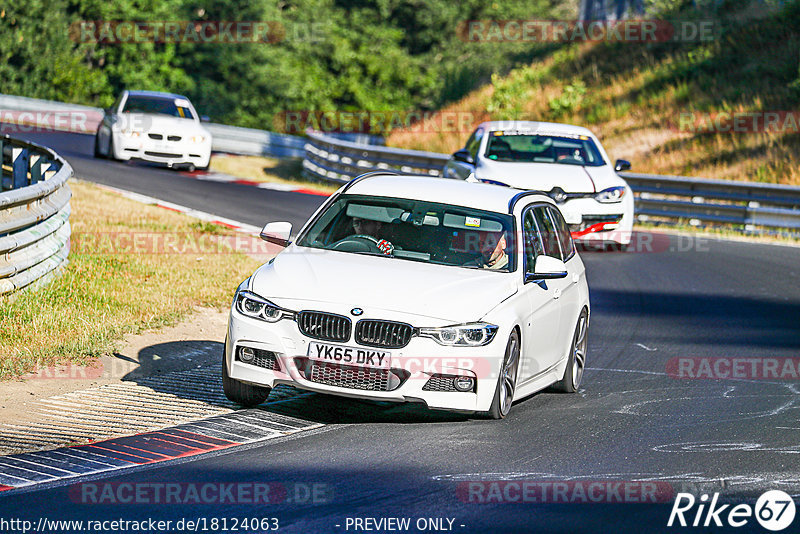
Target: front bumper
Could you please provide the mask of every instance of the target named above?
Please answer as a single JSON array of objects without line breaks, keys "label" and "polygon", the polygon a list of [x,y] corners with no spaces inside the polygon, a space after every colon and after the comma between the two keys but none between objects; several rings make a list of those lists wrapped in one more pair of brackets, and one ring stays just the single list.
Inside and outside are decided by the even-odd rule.
[{"label": "front bumper", "polygon": [[579,198],[568,200],[559,206],[569,226],[574,240],[583,242],[604,243],[612,242],[627,245],[631,242],[634,216],[632,192],[628,192],[622,202],[607,204],[601,203],[592,198]]},{"label": "front bumper", "polygon": [[198,143],[192,142],[189,138],[181,136],[181,141],[169,141],[165,135],[160,141],[149,138],[148,134],[133,136],[117,133],[114,140],[115,150],[118,159],[136,159],[165,164],[169,166],[191,164],[197,167],[207,167],[210,161],[211,145],[210,138]]},{"label": "front bumper", "polygon": [[[506,347],[500,340],[509,333],[499,331],[491,343],[481,347],[445,347],[428,338],[414,337],[403,349],[376,349],[359,345],[352,339],[343,343],[314,340],[301,333],[296,322],[287,318],[272,324],[244,316],[232,308],[229,320],[225,363],[231,378],[255,385],[273,387],[282,384],[289,384],[306,390],[354,398],[399,402],[421,402],[432,408],[460,411],[488,411],[496,388],[498,374]],[[376,376],[377,370],[349,365],[324,365],[326,372],[312,372],[311,363],[307,356],[309,344],[314,341],[369,350],[389,350],[392,354],[390,376]],[[435,391],[456,376],[467,376],[475,379],[475,388],[471,391]],[[249,347],[263,352],[256,352],[261,358],[251,363],[243,363],[237,356],[238,347]],[[387,384],[379,389],[371,389],[376,384]],[[379,317],[385,320],[398,320],[391,317]]]}]

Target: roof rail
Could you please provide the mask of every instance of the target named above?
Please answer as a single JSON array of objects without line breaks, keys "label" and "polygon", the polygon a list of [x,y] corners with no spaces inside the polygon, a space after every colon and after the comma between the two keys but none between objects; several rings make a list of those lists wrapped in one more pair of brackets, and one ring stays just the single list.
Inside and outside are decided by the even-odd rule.
[{"label": "roof rail", "polygon": [[518,193],[513,197],[509,201],[509,214],[513,213],[516,203],[523,198],[527,196],[538,195],[542,195],[546,196],[550,198],[546,192],[538,190],[526,190]]},{"label": "roof rail", "polygon": [[341,189],[340,194],[344,192],[357,182],[362,181],[368,178],[380,175],[392,175],[399,176],[400,173],[390,170],[376,170],[364,173],[354,178],[345,184],[344,188]]}]

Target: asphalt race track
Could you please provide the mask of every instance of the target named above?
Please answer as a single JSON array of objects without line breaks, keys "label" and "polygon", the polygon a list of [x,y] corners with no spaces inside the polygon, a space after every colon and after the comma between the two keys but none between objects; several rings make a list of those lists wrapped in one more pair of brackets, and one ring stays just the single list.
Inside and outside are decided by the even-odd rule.
[{"label": "asphalt race track", "polygon": [[[779,489],[800,497],[800,380],[784,373],[783,379],[676,379],[678,358],[745,358],[747,370],[767,359],[800,357],[800,248],[648,234],[649,246],[623,253],[581,252],[587,267],[592,306],[587,370],[580,394],[567,395],[543,392],[516,404],[507,420],[496,422],[430,411],[417,406],[368,403],[298,392],[259,408],[327,425],[319,429],[278,440],[132,470],[93,483],[275,483],[286,488],[282,498],[271,504],[164,505],[77,502],[72,484],[42,486],[0,497],[1,515],[32,519],[155,519],[278,517],[281,532],[361,532],[352,518],[410,518],[451,518],[454,532],[518,532],[715,531],[665,526],[677,492],[720,494],[720,501],[754,503],[765,490]],[[194,180],[168,170],[92,159],[90,136],[39,133],[25,137],[53,147],[69,161],[80,178],[130,190],[256,225],[285,218],[298,225],[322,201],[321,197]],[[626,489],[653,483],[667,496],[662,504],[620,503],[583,503],[574,489],[591,482],[621,482]],[[550,502],[496,502],[514,500],[514,491],[490,503],[473,502],[487,496],[496,482],[509,489],[508,481],[537,483],[539,488],[567,482],[567,497]],[[766,532],[753,518],[736,532]]]}]

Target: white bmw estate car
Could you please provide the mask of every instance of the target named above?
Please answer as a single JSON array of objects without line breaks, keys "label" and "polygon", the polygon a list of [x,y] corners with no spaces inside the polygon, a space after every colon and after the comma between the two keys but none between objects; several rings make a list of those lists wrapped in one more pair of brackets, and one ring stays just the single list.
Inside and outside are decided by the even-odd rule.
[{"label": "white bmw estate car", "polygon": [[320,207],[290,244],[291,223],[268,223],[261,238],[287,247],[238,286],[231,309],[223,358],[222,382],[228,399],[248,407],[263,402],[275,385],[288,384],[315,392],[380,401],[419,402],[436,409],[477,412],[499,419],[508,415],[512,401],[551,386],[560,391],[575,392],[580,385],[585,364],[590,307],[584,265],[575,250],[568,228],[553,200],[544,194],[475,183],[373,172],[343,186]]},{"label": "white bmw estate car", "polygon": [[623,249],[630,243],[634,214],[634,201],[631,188],[616,172],[630,169],[630,162],[618,159],[613,167],[605,150],[592,132],[582,127],[553,123],[526,121],[496,121],[483,123],[472,133],[464,148],[454,153],[444,168],[444,177],[470,180],[522,189],[543,191],[556,201],[568,224],[575,239],[601,244],[610,244]]},{"label": "white bmw estate car", "polygon": [[210,160],[212,138],[210,132],[202,126],[200,118],[191,103],[186,97],[174,94],[145,91],[129,91],[125,90],[113,106],[105,111],[105,115],[96,132],[94,152],[96,157],[104,157],[124,161],[136,159],[165,164],[169,167],[182,168],[190,170],[207,168]]}]

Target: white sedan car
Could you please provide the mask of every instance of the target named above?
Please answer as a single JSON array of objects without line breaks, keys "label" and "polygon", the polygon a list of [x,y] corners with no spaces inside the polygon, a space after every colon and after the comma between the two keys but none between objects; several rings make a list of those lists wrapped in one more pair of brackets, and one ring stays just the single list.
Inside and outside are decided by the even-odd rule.
[{"label": "white sedan car", "polygon": [[605,150],[592,132],[582,127],[553,123],[525,121],[497,121],[480,124],[468,140],[464,149],[455,152],[444,168],[444,177],[476,181],[522,189],[543,191],[556,201],[570,227],[573,237],[582,241],[614,246],[623,250],[630,243],[634,216],[634,201],[631,188],[616,172],[630,169],[630,162],[618,159],[613,168]]},{"label": "white sedan car", "polygon": [[264,402],[273,387],[284,383],[315,392],[380,401],[419,402],[430,408],[483,413],[497,419],[507,416],[512,402],[550,386],[565,392],[575,392],[581,384],[585,364],[590,307],[584,264],[576,252],[566,224],[553,200],[542,194],[480,184],[380,172],[365,175],[345,185],[319,208],[290,244],[291,223],[270,223],[264,227],[261,238],[287,247],[239,286],[231,307],[223,360],[222,382],[228,399],[248,407]]},{"label": "white sedan car", "polygon": [[145,91],[129,91],[125,90],[119,97],[114,105],[105,111],[105,115],[97,130],[94,151],[96,157],[106,157],[122,161],[136,159],[165,164],[169,167],[182,168],[190,170],[208,168],[211,151],[211,134],[200,123],[200,118],[191,103],[186,97],[174,94]]}]

